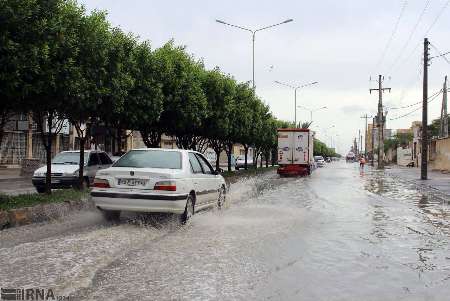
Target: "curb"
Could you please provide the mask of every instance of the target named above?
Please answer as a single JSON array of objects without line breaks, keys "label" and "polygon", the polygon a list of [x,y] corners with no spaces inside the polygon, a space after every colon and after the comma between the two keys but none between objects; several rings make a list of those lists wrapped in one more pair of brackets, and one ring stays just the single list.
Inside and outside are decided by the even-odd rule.
[{"label": "curb", "polygon": [[78,211],[95,208],[91,200],[84,199],[86,200],[65,201],[60,203],[40,204],[32,207],[28,207],[9,210],[0,210],[0,230],[24,225],[52,220],[61,218],[69,214],[74,211]]},{"label": "curb", "polygon": [[31,184],[31,177],[27,178],[22,177],[19,177],[15,178],[0,178],[0,183],[4,183],[7,182],[11,183],[26,182],[30,182]]}]

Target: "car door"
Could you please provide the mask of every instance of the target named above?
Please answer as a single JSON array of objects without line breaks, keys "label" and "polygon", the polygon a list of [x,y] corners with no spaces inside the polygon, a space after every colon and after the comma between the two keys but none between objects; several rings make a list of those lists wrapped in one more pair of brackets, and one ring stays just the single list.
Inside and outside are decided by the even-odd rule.
[{"label": "car door", "polygon": [[195,153],[195,154],[199,161],[202,167],[204,176],[202,180],[203,180],[203,186],[205,187],[206,201],[208,203],[216,203],[218,199],[219,189],[219,185],[217,179],[217,177],[213,169],[209,163],[204,156],[198,153]]},{"label": "car door", "polygon": [[113,162],[112,161],[109,157],[105,152],[102,152],[98,153],[101,164],[101,169],[105,169],[111,166]]},{"label": "car door", "polygon": [[199,207],[203,206],[207,202],[207,198],[205,193],[204,192],[206,188],[204,186],[204,175],[202,167],[198,159],[193,152],[189,152],[188,154],[191,170],[191,174],[192,182],[194,187],[193,188],[196,193],[196,206],[200,206]]},{"label": "car door", "polygon": [[94,179],[97,172],[102,167],[100,159],[97,152],[91,152],[89,153],[89,157],[86,175],[88,176],[90,183],[93,183],[93,179]]}]

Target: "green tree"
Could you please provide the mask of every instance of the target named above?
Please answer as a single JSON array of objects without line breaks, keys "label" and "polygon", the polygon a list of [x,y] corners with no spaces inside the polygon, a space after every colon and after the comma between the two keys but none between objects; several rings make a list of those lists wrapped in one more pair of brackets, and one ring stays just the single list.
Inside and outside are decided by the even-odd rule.
[{"label": "green tree", "polygon": [[131,97],[130,94],[135,85],[135,75],[134,71],[135,65],[134,51],[137,46],[137,42],[134,36],[126,34],[117,28],[113,28],[110,33],[110,39],[107,48],[107,63],[105,67],[105,73],[107,80],[103,84],[103,91],[101,99],[101,106],[103,109],[99,110],[99,119],[91,119],[91,124],[97,124],[101,123],[105,124],[107,128],[113,129],[108,133],[116,139],[118,146],[122,145],[123,134],[125,129],[130,129],[135,116],[137,107],[134,102],[135,98]]},{"label": "green tree", "polygon": [[208,111],[207,116],[204,120],[202,137],[203,136],[208,139],[208,143],[215,152],[216,156],[216,170],[219,170],[219,163],[220,154],[225,148],[226,141],[231,125],[231,121],[233,117],[234,100],[236,85],[234,80],[230,77],[223,75],[218,68],[216,68],[210,71],[206,71],[203,82],[203,88],[208,104],[207,109]]},{"label": "green tree", "polygon": [[[230,140],[242,144],[244,148],[244,157],[245,161],[244,168],[248,170],[248,156],[249,148],[254,145],[255,137],[252,133],[253,123],[255,116],[253,109],[256,104],[257,106],[257,101],[254,96],[254,92],[248,82],[242,83],[236,85],[235,104],[233,118],[231,137]],[[230,169],[231,167],[231,161],[230,163]]]},{"label": "green tree", "polygon": [[[147,41],[136,46],[133,52],[134,62],[132,70],[132,75],[134,79],[134,85],[130,92],[126,103],[125,118],[128,122],[130,129],[139,130],[147,147],[155,147],[159,146],[159,142],[160,136],[151,139],[151,134],[156,132],[151,130],[157,126],[163,107],[163,103],[162,84],[158,82],[156,75],[157,64],[151,50],[150,46]],[[152,144],[157,140],[157,145]]]},{"label": "green tree", "polygon": [[39,33],[42,29],[43,15],[39,1],[34,0],[11,0],[7,1],[0,1],[0,111],[0,145],[4,135],[4,127],[13,113],[18,112],[27,112],[27,108],[24,106],[23,99],[27,94],[29,90],[33,88],[29,80],[33,73],[39,70],[39,57],[42,51],[42,45],[41,36]]},{"label": "green tree", "polygon": [[89,137],[89,123],[95,123],[100,116],[101,110],[110,110],[113,108],[103,105],[104,98],[106,101],[111,92],[107,83],[110,78],[108,72],[108,65],[112,35],[110,29],[110,25],[106,20],[106,14],[103,12],[94,12],[89,15],[83,15],[77,28],[78,38],[76,46],[78,55],[75,61],[77,67],[76,72],[73,72],[68,80],[70,84],[65,95],[63,112],[74,126],[76,130],[80,146],[79,182],[81,188],[87,181],[84,177],[85,145]]},{"label": "green tree", "polygon": [[[49,1],[37,0],[30,4],[32,7],[31,11],[19,11],[25,14],[18,18],[25,23],[30,19],[31,25],[17,23],[16,26],[24,25],[27,32],[22,36],[18,33],[16,44],[18,53],[24,50],[25,54],[19,54],[17,60],[27,61],[18,63],[17,71],[22,73],[18,82],[22,83],[18,88],[20,95],[16,95],[21,104],[22,111],[33,111],[33,118],[38,126],[43,145],[46,151],[47,172],[46,177],[46,192],[51,194],[51,159],[52,141],[61,127],[61,114],[62,100],[68,86],[68,78],[75,68],[74,58],[78,55],[75,45],[78,38],[76,29],[82,12],[75,3],[70,1],[54,0]],[[31,53],[29,59],[24,55]]]},{"label": "green tree", "polygon": [[202,128],[204,121],[207,116],[207,101],[202,88],[202,80],[204,69],[203,64],[187,54],[184,47],[177,47],[170,41],[154,52],[155,61],[157,65],[157,70],[156,79],[162,85],[163,101],[163,109],[158,123],[147,131],[151,134],[144,139],[152,142],[153,145],[159,144],[162,132],[176,137],[176,143],[179,148],[196,150],[204,138],[201,136]]}]

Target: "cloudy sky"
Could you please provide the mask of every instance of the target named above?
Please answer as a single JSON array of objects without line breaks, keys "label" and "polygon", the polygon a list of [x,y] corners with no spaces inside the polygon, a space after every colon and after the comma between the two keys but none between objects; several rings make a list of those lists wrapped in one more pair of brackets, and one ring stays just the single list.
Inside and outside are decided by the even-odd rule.
[{"label": "cloudy sky", "polygon": [[[383,95],[388,110],[388,128],[408,128],[413,120],[421,120],[421,109],[407,116],[393,120],[419,108],[418,105],[402,109],[390,109],[416,103],[422,99],[422,69],[423,39],[426,34],[433,45],[430,52],[432,56],[450,51],[449,31],[450,27],[450,0],[338,0],[305,1],[301,0],[272,1],[262,0],[242,1],[230,0],[226,1],[198,0],[184,1],[164,0],[79,0],[89,10],[98,9],[107,11],[112,24],[137,35],[143,40],[149,40],[155,49],[173,38],[177,44],[186,45],[189,52],[204,60],[207,68],[219,67],[240,81],[250,81],[252,77],[251,33],[217,23],[216,19],[253,29],[259,28],[293,18],[294,22],[256,33],[256,78],[257,94],[270,106],[273,113],[279,119],[294,120],[294,97],[291,89],[273,83],[277,81],[298,85],[314,81],[320,84],[301,90],[298,94],[298,104],[312,109],[328,106],[327,110],[320,111],[313,115],[314,124],[320,138],[330,144],[331,138],[341,153],[347,152],[353,138],[358,136],[358,130],[364,131],[364,120],[359,117],[366,113],[371,115],[376,112],[378,98],[376,94],[369,94],[369,88],[377,88],[377,83],[373,81],[379,73],[385,76],[384,86],[392,88],[392,93]],[[433,59],[429,73],[430,84],[429,95],[441,89],[444,76],[450,72],[450,54],[447,61],[441,57]],[[434,119],[440,115],[441,95],[430,103],[429,118]],[[297,114],[299,120],[309,120],[310,113],[298,107]],[[324,130],[334,125],[333,129]]]}]

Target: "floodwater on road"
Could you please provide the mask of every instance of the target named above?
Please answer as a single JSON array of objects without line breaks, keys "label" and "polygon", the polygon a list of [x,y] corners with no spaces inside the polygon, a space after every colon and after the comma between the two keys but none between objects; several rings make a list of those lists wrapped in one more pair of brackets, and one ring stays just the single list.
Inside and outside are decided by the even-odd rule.
[{"label": "floodwater on road", "polygon": [[107,224],[96,211],[77,214],[64,221],[21,227],[0,232],[0,287],[24,287],[52,288],[59,295],[71,295],[83,300],[446,300],[450,292],[450,206],[447,198],[434,191],[397,178],[388,177],[381,171],[360,172],[357,165],[335,162],[314,172],[310,178],[279,178],[274,172],[243,180],[231,185],[228,209],[205,211],[195,215],[189,225],[182,227],[173,219],[167,218],[149,222],[132,216],[124,216],[118,225]]}]

